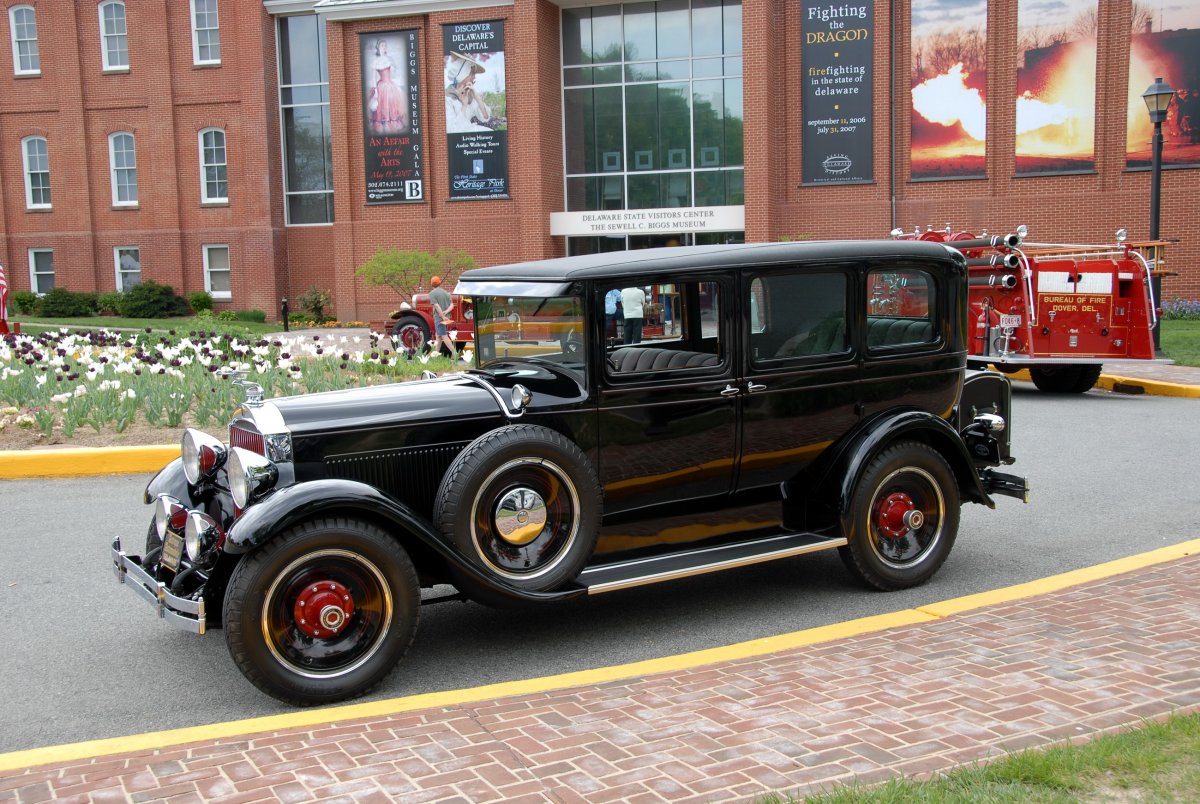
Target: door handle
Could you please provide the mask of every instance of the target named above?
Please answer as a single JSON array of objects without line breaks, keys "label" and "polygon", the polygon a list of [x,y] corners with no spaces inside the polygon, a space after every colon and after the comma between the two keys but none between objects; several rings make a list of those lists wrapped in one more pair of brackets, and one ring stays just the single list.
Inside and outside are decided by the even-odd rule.
[{"label": "door handle", "polygon": [[738,395],[741,393],[741,389],[728,384],[721,392],[720,390],[720,395],[726,397],[730,397]]},{"label": "door handle", "polygon": [[750,393],[766,390],[767,386],[763,384],[758,384],[751,382],[747,386],[747,391]]}]

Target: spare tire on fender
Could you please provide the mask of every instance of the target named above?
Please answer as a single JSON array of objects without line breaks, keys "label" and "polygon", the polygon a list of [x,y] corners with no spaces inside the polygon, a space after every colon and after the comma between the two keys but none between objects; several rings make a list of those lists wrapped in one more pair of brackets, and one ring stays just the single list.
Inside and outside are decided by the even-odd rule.
[{"label": "spare tire on fender", "polygon": [[546,591],[560,586],[578,574],[593,554],[601,518],[601,492],[596,474],[583,451],[562,434],[539,425],[513,424],[493,430],[468,445],[451,464],[440,485],[434,506],[434,522],[443,534],[489,574],[527,591]]}]

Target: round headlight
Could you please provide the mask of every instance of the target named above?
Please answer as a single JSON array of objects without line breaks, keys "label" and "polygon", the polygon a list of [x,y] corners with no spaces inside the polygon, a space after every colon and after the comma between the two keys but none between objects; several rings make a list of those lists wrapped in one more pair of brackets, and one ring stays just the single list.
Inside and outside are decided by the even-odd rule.
[{"label": "round headlight", "polygon": [[189,557],[193,562],[197,562],[220,541],[221,533],[218,525],[210,516],[198,511],[192,511],[187,516],[184,533],[186,550]]},{"label": "round headlight", "polygon": [[203,477],[207,476],[219,469],[226,459],[227,449],[223,442],[203,432],[189,428],[185,430],[181,443],[181,453],[184,472],[188,482],[194,485]]},{"label": "round headlight", "polygon": [[228,464],[228,476],[230,491],[234,501],[239,509],[244,509],[251,502],[272,488],[278,478],[278,471],[273,463],[261,455],[239,447],[231,449]]},{"label": "round headlight", "polygon": [[160,541],[165,541],[169,527],[178,530],[182,527],[185,510],[181,503],[173,497],[164,494],[158,497],[154,508],[154,518],[156,530]]}]

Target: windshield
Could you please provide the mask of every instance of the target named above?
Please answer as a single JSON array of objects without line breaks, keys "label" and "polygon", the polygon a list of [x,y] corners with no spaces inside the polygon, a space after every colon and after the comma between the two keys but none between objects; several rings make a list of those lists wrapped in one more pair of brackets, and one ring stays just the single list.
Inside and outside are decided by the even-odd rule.
[{"label": "windshield", "polygon": [[477,366],[484,369],[491,363],[519,358],[535,358],[557,363],[582,375],[584,370],[584,328],[582,299],[576,296],[530,297],[510,296],[475,296],[474,301]]}]

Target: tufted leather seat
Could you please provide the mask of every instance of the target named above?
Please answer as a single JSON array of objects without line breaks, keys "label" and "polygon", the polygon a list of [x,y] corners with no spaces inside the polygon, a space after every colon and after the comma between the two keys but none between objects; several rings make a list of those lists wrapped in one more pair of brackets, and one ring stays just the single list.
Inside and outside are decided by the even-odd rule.
[{"label": "tufted leather seat", "polygon": [[927,343],[933,340],[931,323],[926,319],[875,317],[868,317],[867,348],[874,348],[898,345]]},{"label": "tufted leather seat", "polygon": [[720,364],[720,357],[714,354],[649,347],[621,347],[611,353],[610,358],[619,373],[655,371],[715,366]]},{"label": "tufted leather seat", "polygon": [[845,329],[845,319],[839,316],[825,319],[812,330],[793,337],[784,342],[775,353],[774,357],[781,358],[840,353],[846,350]]}]

